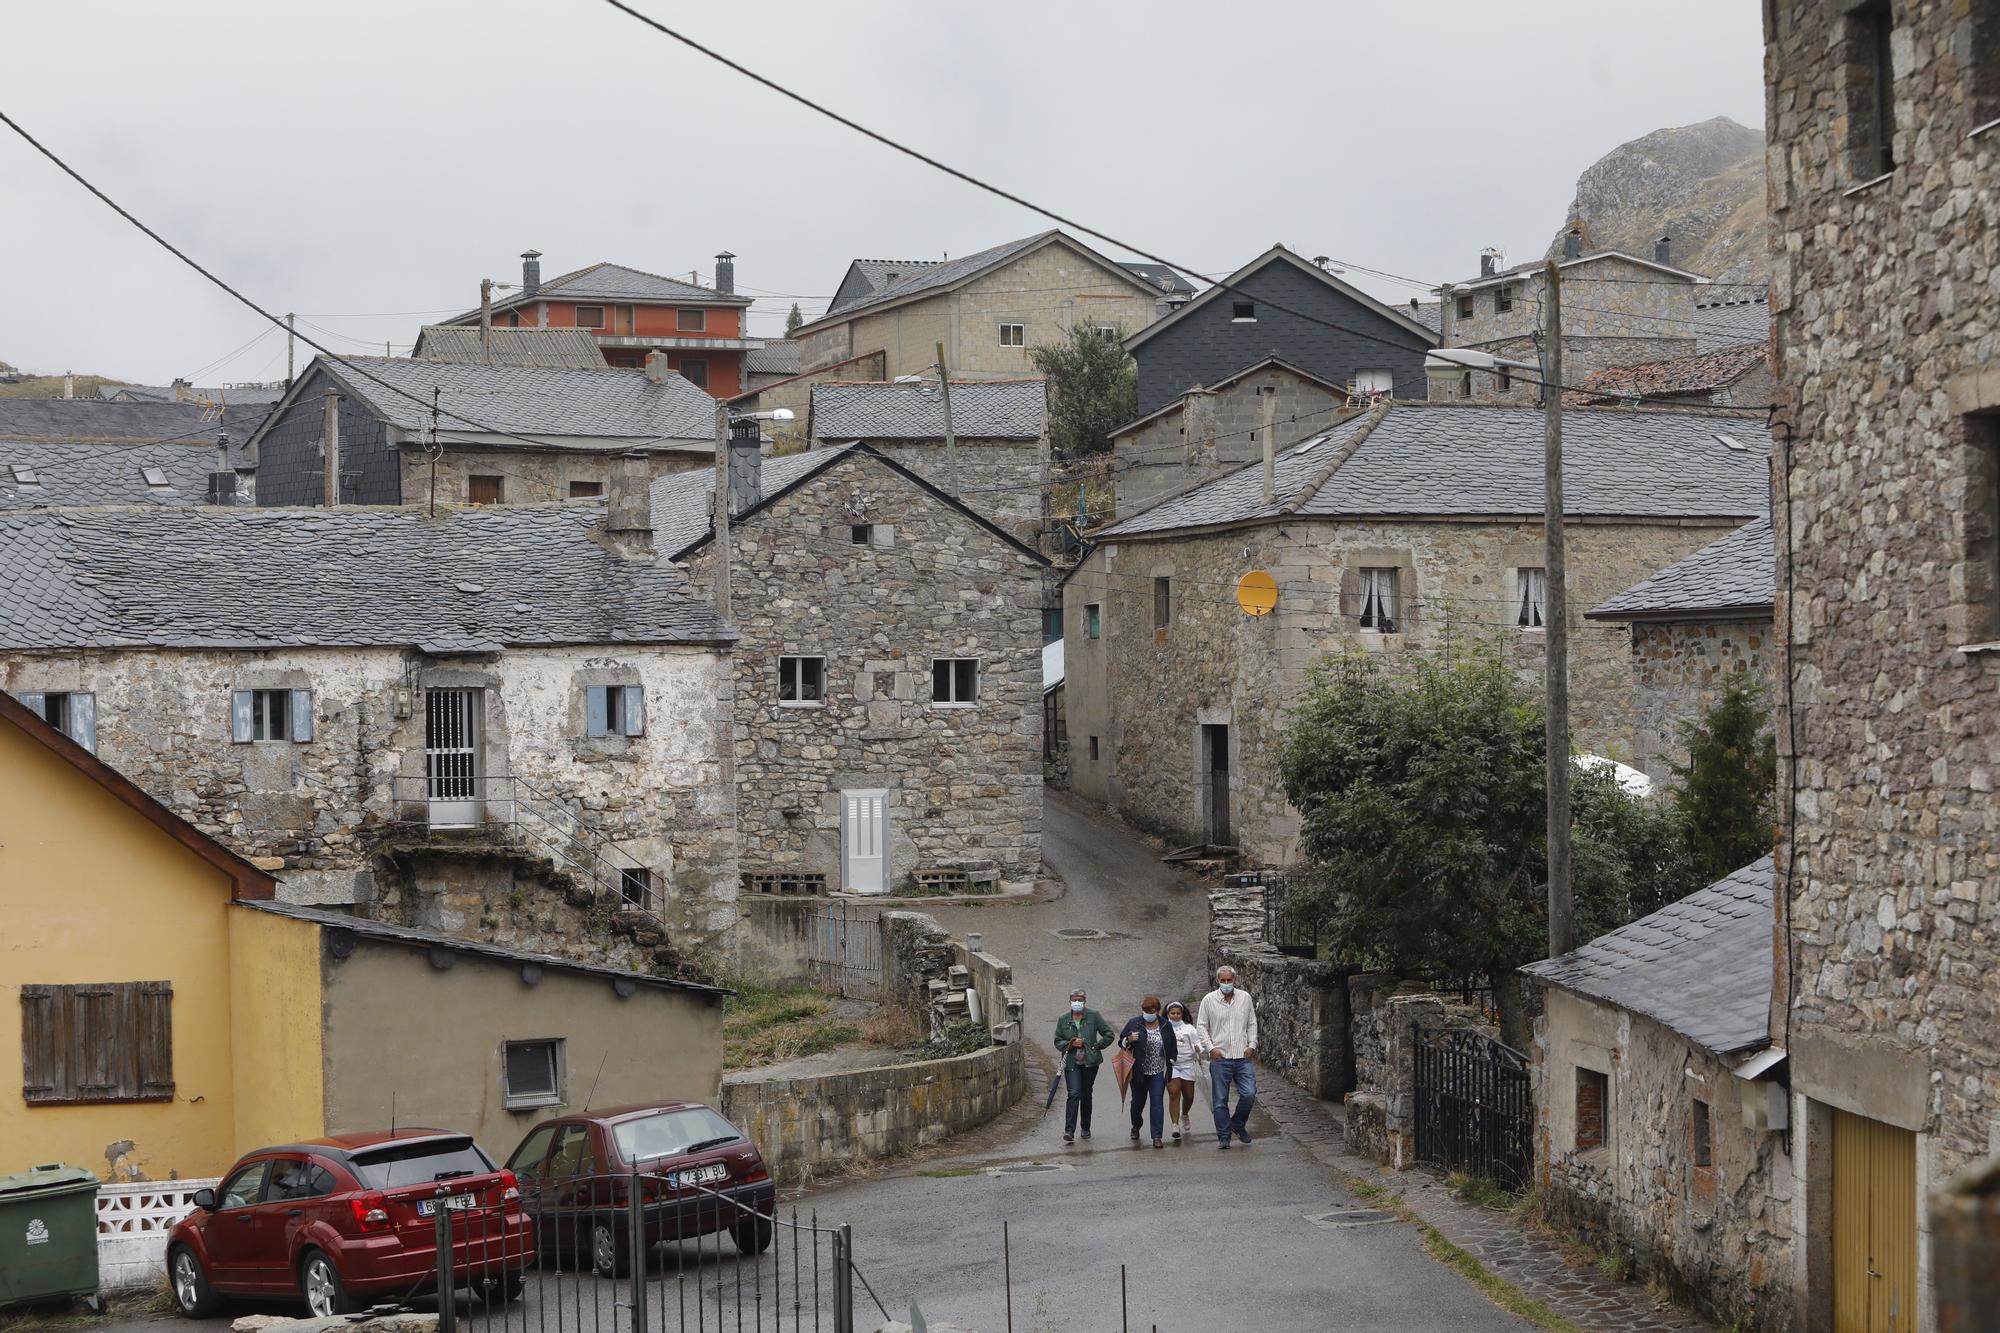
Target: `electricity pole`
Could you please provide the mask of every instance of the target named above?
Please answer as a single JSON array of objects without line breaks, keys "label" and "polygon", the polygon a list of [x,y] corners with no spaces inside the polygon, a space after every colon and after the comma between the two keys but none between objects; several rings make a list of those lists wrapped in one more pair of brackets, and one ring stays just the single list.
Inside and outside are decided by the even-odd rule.
[{"label": "electricity pole", "polygon": [[1543,385],[1545,416],[1545,722],[1549,955],[1558,956],[1573,949],[1567,630],[1561,416],[1563,358],[1559,265],[1554,258],[1545,262]]},{"label": "electricity pole", "polygon": [[943,343],[939,341],[936,345],[938,371],[940,376],[940,395],[944,418],[944,449],[947,488],[955,497],[960,492],[955,429],[951,408],[948,367],[946,366]]},{"label": "electricity pole", "polygon": [[1274,436],[1275,390],[1268,386],[1260,388],[1263,477],[1263,502],[1267,507],[1275,502],[1275,445]]},{"label": "electricity pole", "polygon": [[480,284],[481,298],[480,342],[482,364],[491,364],[490,344],[492,324],[492,293],[494,284],[492,279],[482,279]]},{"label": "electricity pole", "polygon": [[713,522],[715,537],[714,597],[718,614],[726,620],[731,614],[731,566],[729,445],[730,427],[727,404],[718,400],[716,414],[716,466],[714,486],[715,501]]},{"label": "electricity pole", "polygon": [[286,317],[287,329],[287,337],[286,350],[287,364],[286,387],[290,388],[294,380],[295,323],[296,319],[295,313],[288,313]]},{"label": "electricity pole", "polygon": [[324,471],[323,482],[323,503],[330,507],[340,505],[340,473],[339,398],[336,390],[328,389],[324,393],[323,416]]}]

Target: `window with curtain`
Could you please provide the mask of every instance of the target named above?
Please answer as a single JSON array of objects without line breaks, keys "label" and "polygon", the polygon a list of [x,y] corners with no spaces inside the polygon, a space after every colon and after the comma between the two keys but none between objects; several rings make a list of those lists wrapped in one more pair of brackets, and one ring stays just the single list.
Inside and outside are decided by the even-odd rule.
[{"label": "window with curtain", "polygon": [[1386,634],[1398,632],[1398,590],[1399,570],[1395,568],[1362,568],[1359,580],[1360,629]]},{"label": "window with curtain", "polygon": [[1544,611],[1546,600],[1546,574],[1544,569],[1539,567],[1518,569],[1518,587],[1517,626],[1525,628],[1542,628],[1544,624]]}]

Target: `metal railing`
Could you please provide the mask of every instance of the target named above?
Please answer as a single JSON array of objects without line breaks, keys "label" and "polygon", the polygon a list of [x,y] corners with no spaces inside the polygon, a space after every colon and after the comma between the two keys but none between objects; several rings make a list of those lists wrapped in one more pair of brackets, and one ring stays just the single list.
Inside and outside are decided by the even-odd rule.
[{"label": "metal railing", "polygon": [[616,1175],[584,1175],[523,1182],[519,1211],[450,1209],[442,1186],[436,1216],[435,1291],[451,1295],[438,1301],[439,1333],[783,1333],[854,1333],[857,1280],[885,1321],[889,1314],[855,1261],[853,1227],[821,1224],[817,1214],[780,1216],[769,1188],[746,1183],[717,1190],[667,1174],[636,1172]]}]

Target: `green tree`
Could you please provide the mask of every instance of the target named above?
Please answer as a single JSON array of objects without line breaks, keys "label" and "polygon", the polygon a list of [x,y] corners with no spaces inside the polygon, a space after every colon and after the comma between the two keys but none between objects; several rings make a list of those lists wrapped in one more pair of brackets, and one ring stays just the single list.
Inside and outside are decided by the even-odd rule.
[{"label": "green tree", "polygon": [[1122,328],[1074,324],[1062,342],[1030,349],[1031,361],[1050,381],[1049,435],[1057,458],[1072,461],[1109,450],[1111,431],[1138,416],[1137,366],[1122,348]]},{"label": "green tree", "polygon": [[805,322],[799,303],[794,302],[791,307],[786,319],[785,330],[785,336],[790,339]]},{"label": "green tree", "polygon": [[[1283,739],[1280,765],[1288,797],[1302,815],[1302,849],[1313,870],[1303,906],[1323,922],[1323,934],[1347,961],[1416,976],[1491,979],[1510,1036],[1525,1039],[1512,971],[1546,953],[1546,818],[1542,706],[1493,648],[1455,643],[1449,655],[1414,654],[1398,659],[1399,675],[1389,675],[1379,654],[1343,654],[1318,663]],[[1607,772],[1576,770],[1572,779],[1573,879],[1576,938],[1586,941],[1695,888],[1671,804],[1628,796]]]},{"label": "green tree", "polygon": [[1721,697],[1700,722],[1681,728],[1690,761],[1674,768],[1678,784],[1672,796],[1684,831],[1687,853],[1702,882],[1712,882],[1772,852],[1777,817],[1775,740],[1764,686],[1747,672],[1738,670],[1727,678]]}]

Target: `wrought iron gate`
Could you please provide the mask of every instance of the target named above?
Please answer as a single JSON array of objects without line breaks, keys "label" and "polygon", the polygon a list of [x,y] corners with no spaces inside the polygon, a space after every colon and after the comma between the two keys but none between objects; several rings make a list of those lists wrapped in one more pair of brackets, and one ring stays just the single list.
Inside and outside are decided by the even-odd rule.
[{"label": "wrought iron gate", "polygon": [[880,917],[873,913],[855,910],[850,903],[840,902],[809,908],[801,917],[807,960],[817,984],[842,996],[863,997],[879,994],[882,982],[882,946]]},{"label": "wrought iron gate", "polygon": [[1529,1061],[1524,1055],[1475,1029],[1462,1028],[1420,1032],[1416,1035],[1414,1082],[1417,1155],[1421,1160],[1490,1177],[1507,1189],[1518,1190],[1529,1186],[1532,1161],[1533,1107]]}]

